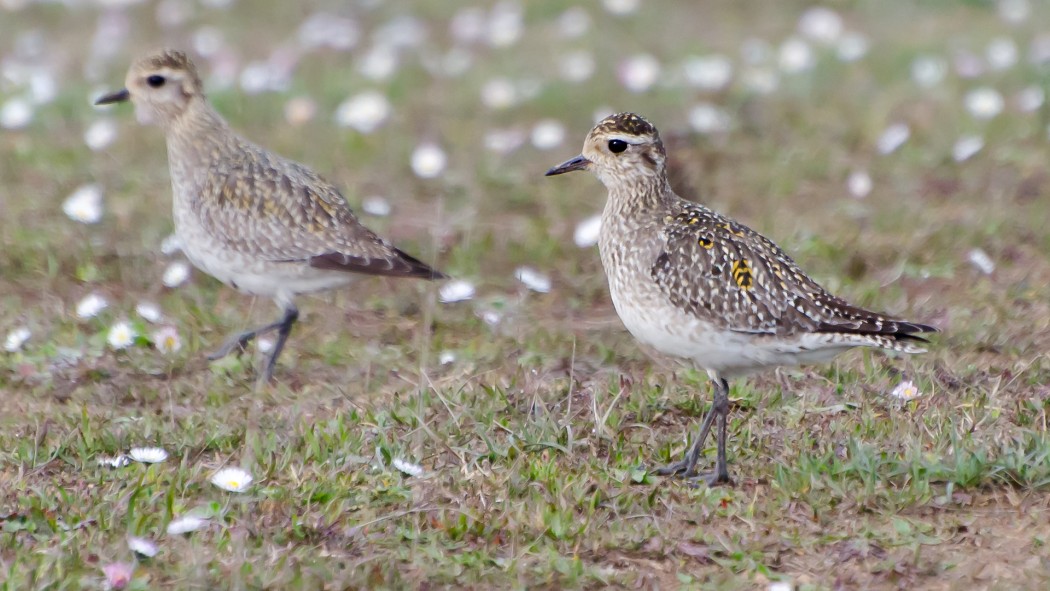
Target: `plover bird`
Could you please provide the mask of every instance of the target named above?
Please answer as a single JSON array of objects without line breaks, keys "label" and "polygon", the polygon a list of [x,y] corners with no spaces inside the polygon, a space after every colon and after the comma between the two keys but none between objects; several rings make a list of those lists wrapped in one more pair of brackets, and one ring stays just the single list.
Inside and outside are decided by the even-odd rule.
[{"label": "plover bird", "polygon": [[241,292],[272,298],[283,313],[280,320],[234,336],[209,357],[215,360],[247,345],[250,340],[263,333],[277,330],[277,338],[262,373],[266,381],[272,379],[275,365],[299,313],[294,303],[295,295],[346,286],[358,274],[438,279],[446,276],[396,248],[360,223],[337,188],[310,169],[269,151],[239,136],[207,101],[195,66],[183,52],[167,50],[143,57],[131,65],[123,89],[97,99],[97,106],[131,100],[140,123],[158,125],[166,134],[173,199],[174,230],[188,259],[198,268]]},{"label": "plover bird", "polygon": [[[931,326],[899,320],[850,305],[822,288],[774,243],[749,228],[698,203],[681,199],[668,184],[665,151],[657,130],[642,117],[625,112],[602,119],[586,137],[582,154],[547,171],[547,176],[591,169],[609,191],[601,222],[599,249],[614,306],[630,334],[649,348],[707,371],[714,385],[714,402],[682,460],[656,470],[657,474],[701,478],[711,485],[730,482],[725,450],[729,379],[765,368],[826,361],[852,347],[876,347],[906,353],[923,353],[921,333],[937,331]],[[717,417],[717,461],[714,472],[699,475],[695,469],[709,431]]]}]

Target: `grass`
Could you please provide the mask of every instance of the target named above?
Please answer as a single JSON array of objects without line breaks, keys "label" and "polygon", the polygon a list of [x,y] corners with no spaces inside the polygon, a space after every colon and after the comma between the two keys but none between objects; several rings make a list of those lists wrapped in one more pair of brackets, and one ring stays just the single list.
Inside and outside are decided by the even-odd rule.
[{"label": "grass", "polygon": [[[162,42],[186,47],[200,25],[216,26],[242,60],[265,59],[308,13],[284,3],[263,14],[243,2],[225,11],[200,7],[178,28],[158,29],[152,4],[128,7],[129,40],[90,83],[84,76],[95,9],[33,4],[0,20],[0,53],[25,52],[34,30],[46,41],[37,60],[54,65],[59,92],[26,129],[0,134],[0,332],[27,325],[34,334],[23,350],[0,357],[0,589],[74,589],[102,586],[101,565],[133,559],[125,541],[130,534],[157,540],[161,553],[138,562],[130,588],[584,588],[617,587],[741,589],[781,579],[803,588],[1040,588],[1047,582],[1050,465],[1047,423],[1050,342],[1047,109],[1019,114],[1009,99],[1025,85],[1046,85],[1046,67],[1026,63],[970,82],[951,74],[934,90],[919,90],[907,76],[915,56],[967,50],[980,54],[991,38],[1011,35],[1025,53],[1045,9],[1011,29],[989,5],[842,4],[847,26],[865,33],[873,46],[864,60],[846,65],[823,53],[814,71],[784,78],[772,96],[750,95],[738,85],[709,97],[672,87],[632,96],[615,83],[615,66],[624,56],[647,50],[671,66],[687,54],[719,51],[736,59],[742,39],[758,35],[777,43],[791,34],[804,4],[695,7],[687,1],[617,19],[588,4],[594,24],[587,36],[568,42],[555,34],[560,3],[529,2],[521,43],[508,50],[474,47],[475,65],[460,79],[431,78],[419,57],[448,50],[448,8],[419,4],[431,32],[424,50],[402,52],[402,66],[389,82],[368,82],[352,66],[367,44],[348,54],[324,50],[304,56],[286,92],[248,96],[236,88],[212,90],[213,101],[244,134],[321,171],[344,189],[352,204],[379,192],[395,206],[391,218],[365,220],[405,249],[478,286],[473,302],[438,304],[432,285],[377,279],[300,302],[304,314],[279,365],[276,386],[254,387],[258,353],[208,364],[202,356],[234,331],[270,319],[276,312],[197,273],[184,288],[163,288],[160,242],[172,230],[163,140],[156,129],[138,128],[129,108],[98,114],[84,100],[120,83],[130,57]],[[587,175],[543,180],[546,168],[574,155],[600,105],[642,112],[664,131],[675,159],[678,187],[774,238],[823,284],[860,304],[940,325],[929,354],[907,359],[855,351],[827,366],[769,372],[732,383],[729,451],[735,486],[709,489],[652,476],[645,468],[678,457],[707,406],[710,392],[704,373],[652,362],[623,330],[610,304],[596,251],[572,245],[573,225],[602,206],[603,189]],[[183,350],[166,357],[146,344],[114,353],[105,343],[106,329],[144,300],[156,301],[183,338]],[[550,116],[567,125],[568,141],[561,149],[494,155],[479,144],[487,129],[529,126]],[[368,137],[331,126],[331,113],[346,96],[365,88],[388,90],[397,115]],[[542,82],[536,99],[502,112],[479,107],[478,88],[495,75]],[[84,227],[62,216],[61,200],[86,181],[104,187],[106,212],[101,224]],[[677,134],[697,99],[718,103],[734,117],[734,131],[713,137]],[[440,181],[417,181],[407,165],[412,148],[421,140],[438,140],[449,153],[450,169]],[[975,121],[962,107],[966,90],[993,85],[1007,97],[1007,111],[989,122]],[[559,82],[555,66],[565,50],[592,49],[598,72],[583,86]],[[109,469],[96,461],[149,443],[173,454],[166,463]],[[233,465],[250,470],[256,482],[247,494],[224,493],[207,482],[215,469]],[[97,154],[83,147],[82,130],[102,115],[118,121],[119,138]],[[296,128],[280,117],[286,99],[300,94],[317,101],[319,117]],[[912,138],[897,153],[879,156],[873,147],[884,127],[908,121]],[[551,274],[554,290],[544,295],[524,291],[512,271],[524,263]],[[366,34],[410,9],[383,5],[351,10]],[[982,133],[986,148],[962,164],[951,160],[951,144],[963,133]],[[74,304],[92,291],[106,295],[111,305],[95,319],[77,320]],[[210,527],[184,537],[163,533],[174,516],[209,516]],[[875,190],[863,200],[848,196],[844,180],[853,169],[869,170]],[[924,396],[903,405],[885,396],[903,379],[913,380]],[[983,276],[966,261],[974,247],[988,252],[997,269]],[[427,473],[415,479],[392,468],[395,457],[421,464]],[[0,99],[19,94],[18,84],[4,84]]]}]

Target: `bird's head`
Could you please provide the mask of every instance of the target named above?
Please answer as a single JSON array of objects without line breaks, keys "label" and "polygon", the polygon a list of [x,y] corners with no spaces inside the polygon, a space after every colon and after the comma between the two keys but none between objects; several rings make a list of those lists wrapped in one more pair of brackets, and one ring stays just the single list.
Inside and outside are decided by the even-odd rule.
[{"label": "bird's head", "polygon": [[550,176],[578,170],[591,170],[607,188],[612,189],[623,185],[648,184],[662,180],[665,176],[666,153],[656,128],[643,118],[633,113],[619,113],[605,118],[592,129],[585,140],[582,154],[551,169],[545,175]]},{"label": "bird's head", "polygon": [[165,128],[169,127],[185,113],[194,101],[203,98],[202,82],[194,65],[182,51],[163,50],[144,57],[133,63],[126,76],[125,88],[99,98],[95,105],[115,103],[129,100],[134,104],[139,122],[143,124],[155,124]]}]

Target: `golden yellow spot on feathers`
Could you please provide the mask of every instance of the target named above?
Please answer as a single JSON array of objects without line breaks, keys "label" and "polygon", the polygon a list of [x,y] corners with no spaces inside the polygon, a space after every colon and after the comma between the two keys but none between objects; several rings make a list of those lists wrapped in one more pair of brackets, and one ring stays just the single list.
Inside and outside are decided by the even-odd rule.
[{"label": "golden yellow spot on feathers", "polygon": [[733,261],[731,272],[735,281],[740,288],[747,290],[752,288],[754,280],[750,266],[750,262],[746,259]]},{"label": "golden yellow spot on feathers", "polygon": [[698,240],[699,245],[706,249],[711,249],[714,245],[714,241],[709,238],[701,236]]}]

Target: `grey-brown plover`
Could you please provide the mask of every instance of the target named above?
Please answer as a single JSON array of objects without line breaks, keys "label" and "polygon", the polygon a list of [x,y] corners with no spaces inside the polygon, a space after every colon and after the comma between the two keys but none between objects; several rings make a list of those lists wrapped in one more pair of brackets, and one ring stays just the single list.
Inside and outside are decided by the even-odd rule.
[{"label": "grey-brown plover", "polygon": [[96,100],[99,105],[131,100],[140,123],[159,125],[166,135],[173,196],[174,226],[184,252],[195,266],[233,288],[246,293],[272,298],[283,313],[278,321],[235,335],[209,358],[218,359],[263,333],[277,330],[277,338],[265,366],[264,379],[271,380],[278,357],[299,314],[294,302],[295,295],[346,286],[358,274],[437,279],[446,276],[398,249],[361,224],[337,189],[309,168],[275,154],[239,136],[207,101],[196,68],[183,52],[167,50],[143,57],[131,66],[125,80],[125,88]]},{"label": "grey-brown plover", "polygon": [[[630,333],[645,345],[662,354],[678,358],[707,371],[715,387],[714,401],[684,459],[657,470],[656,474],[701,477],[709,484],[730,482],[725,449],[728,406],[728,379],[768,367],[826,361],[852,347],[873,347],[908,353],[922,353],[920,333],[936,331],[933,327],[891,318],[851,305],[823,289],[774,243],[747,227],[700,204],[681,199],[667,183],[666,154],[657,130],[641,116],[623,112],[600,121],[586,137],[582,154],[547,171],[548,176],[579,170],[592,170],[609,191],[602,217],[598,247],[615,309]],[[695,468],[715,418],[718,422],[716,469],[710,474],[698,475]]]}]

